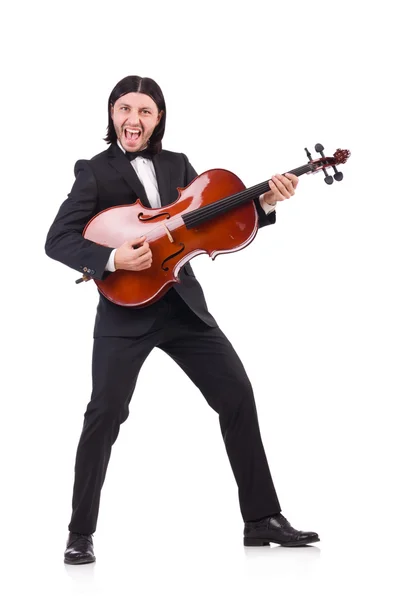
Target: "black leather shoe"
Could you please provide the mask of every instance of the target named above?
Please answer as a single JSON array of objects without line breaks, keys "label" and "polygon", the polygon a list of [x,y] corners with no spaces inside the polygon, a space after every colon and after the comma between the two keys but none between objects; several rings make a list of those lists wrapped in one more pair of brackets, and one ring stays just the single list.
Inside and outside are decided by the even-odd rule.
[{"label": "black leather shoe", "polygon": [[273,543],[279,544],[283,546],[293,547],[302,546],[320,541],[318,534],[314,532],[309,532],[299,531],[293,528],[288,521],[283,515],[279,514],[278,515],[267,517],[257,521],[250,521],[245,523],[244,532],[244,546],[264,546]]},{"label": "black leather shoe", "polygon": [[67,542],[67,546],[64,555],[64,562],[68,564],[82,564],[94,562],[96,560],[94,555],[92,535],[89,535],[70,532]]}]

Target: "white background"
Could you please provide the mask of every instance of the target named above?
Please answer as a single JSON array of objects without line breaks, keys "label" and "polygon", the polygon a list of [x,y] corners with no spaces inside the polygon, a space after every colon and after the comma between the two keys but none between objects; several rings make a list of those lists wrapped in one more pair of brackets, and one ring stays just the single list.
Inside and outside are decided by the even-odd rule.
[{"label": "white background", "polygon": [[[302,598],[395,597],[395,521],[396,281],[395,70],[395,35],[390,2],[199,2],[119,2],[20,3],[6,10],[1,44],[3,63],[2,122],[2,428],[1,543],[4,597],[81,598]],[[263,440],[284,514],[295,527],[319,531],[321,543],[310,549],[244,548],[237,490],[220,434],[218,418],[183,372],[164,354],[156,349],[143,366],[129,414],[113,450],[103,491],[95,545],[97,564],[67,568],[62,561],[70,515],[75,453],[91,388],[91,346],[97,296],[95,284],[74,285],[78,274],[44,254],[45,237],[59,207],[74,183],[73,166],[78,159],[88,159],[106,148],[107,99],[115,84],[128,74],[155,78],[164,92],[168,112],[164,148],[186,153],[198,173],[211,168],[229,168],[249,186],[306,163],[305,148],[321,142],[329,156],[339,147],[351,150],[343,182],[327,186],[320,175],[302,177],[295,196],[278,207],[276,225],[260,230],[254,242],[243,251],[212,260],[202,254],[191,261],[213,314],[240,354],[254,387]]]}]

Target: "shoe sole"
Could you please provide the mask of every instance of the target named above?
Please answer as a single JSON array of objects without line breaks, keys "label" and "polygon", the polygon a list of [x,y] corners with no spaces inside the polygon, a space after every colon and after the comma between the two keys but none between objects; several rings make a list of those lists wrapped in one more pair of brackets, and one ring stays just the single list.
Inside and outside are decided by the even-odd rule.
[{"label": "shoe sole", "polygon": [[91,563],[96,561],[96,560],[95,556],[94,558],[85,558],[72,560],[67,558],[64,558],[64,563],[74,565],[86,564]]},{"label": "shoe sole", "polygon": [[305,542],[294,541],[286,542],[282,542],[275,540],[271,539],[257,538],[244,538],[244,546],[268,546],[272,543],[277,544],[284,547],[303,547],[309,544],[321,541],[318,536],[313,536],[312,538],[308,538]]}]

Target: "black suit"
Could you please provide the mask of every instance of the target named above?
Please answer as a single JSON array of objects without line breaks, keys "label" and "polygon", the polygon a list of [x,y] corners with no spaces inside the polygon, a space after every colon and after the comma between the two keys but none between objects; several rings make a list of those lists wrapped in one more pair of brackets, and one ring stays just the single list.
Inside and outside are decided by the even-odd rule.
[{"label": "black suit", "polygon": [[[127,308],[114,304],[100,294],[94,331],[93,366],[93,391],[86,412],[76,458],[72,521],[68,529],[81,533],[92,533],[96,528],[100,497],[112,446],[118,436],[119,428],[128,416],[128,408],[141,366],[153,347],[161,348],[175,360],[199,388],[209,404],[219,415],[222,434],[239,490],[240,508],[245,521],[277,513],[280,509],[261,440],[253,392],[240,359],[208,310],[202,289],[190,265],[186,264],[179,274],[182,283],[173,286],[159,301],[145,308]],[[132,203],[138,198],[150,207],[144,188],[129,161],[117,144],[112,144],[108,149],[89,160],[78,160],[75,166],[76,180],[67,200],[62,204],[48,234],[45,249],[50,257],[94,278],[104,279],[106,265],[112,250],[84,239],[81,234],[86,224],[95,214],[109,207]],[[177,187],[186,187],[197,175],[184,154],[163,151],[153,158],[162,206],[174,202],[178,196]],[[275,222],[275,213],[266,214],[255,199],[261,227]]]},{"label": "black suit", "polygon": [[[86,267],[90,275],[98,279],[103,279],[105,267],[112,249],[100,246],[81,237],[81,233],[89,219],[99,212],[110,207],[132,203],[138,198],[149,207],[145,191],[138,177],[124,154],[117,144],[112,144],[108,149],[89,160],[79,160],[75,166],[76,180],[67,200],[62,204],[47,237],[46,251],[49,256],[81,272]],[[122,307],[111,302],[100,294],[94,331],[94,336],[119,336],[140,335],[146,332],[153,323],[157,312],[155,305],[137,309]],[[166,205],[176,200],[178,195],[177,187],[186,187],[197,175],[184,154],[163,151],[153,158],[162,205]],[[216,325],[215,319],[209,314],[202,289],[189,263],[180,272],[181,283],[174,286],[181,297],[196,314],[211,327]],[[256,199],[260,227],[275,222],[275,212],[266,215]]]}]

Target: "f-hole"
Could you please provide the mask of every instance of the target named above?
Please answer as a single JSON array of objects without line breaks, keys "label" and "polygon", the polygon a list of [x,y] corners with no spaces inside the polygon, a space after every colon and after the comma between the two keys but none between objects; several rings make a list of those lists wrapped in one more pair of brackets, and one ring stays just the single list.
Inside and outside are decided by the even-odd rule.
[{"label": "f-hole", "polygon": [[169,269],[169,267],[165,266],[167,262],[176,256],[177,256],[183,252],[185,248],[185,244],[181,243],[178,245],[180,246],[180,250],[168,256],[162,263],[161,267],[164,271],[168,271]]},{"label": "f-hole", "polygon": [[164,217],[167,219],[169,219],[171,215],[167,212],[158,214],[153,216],[145,216],[142,212],[138,214],[138,220],[142,221],[140,222],[145,222],[154,220],[160,217]]}]

